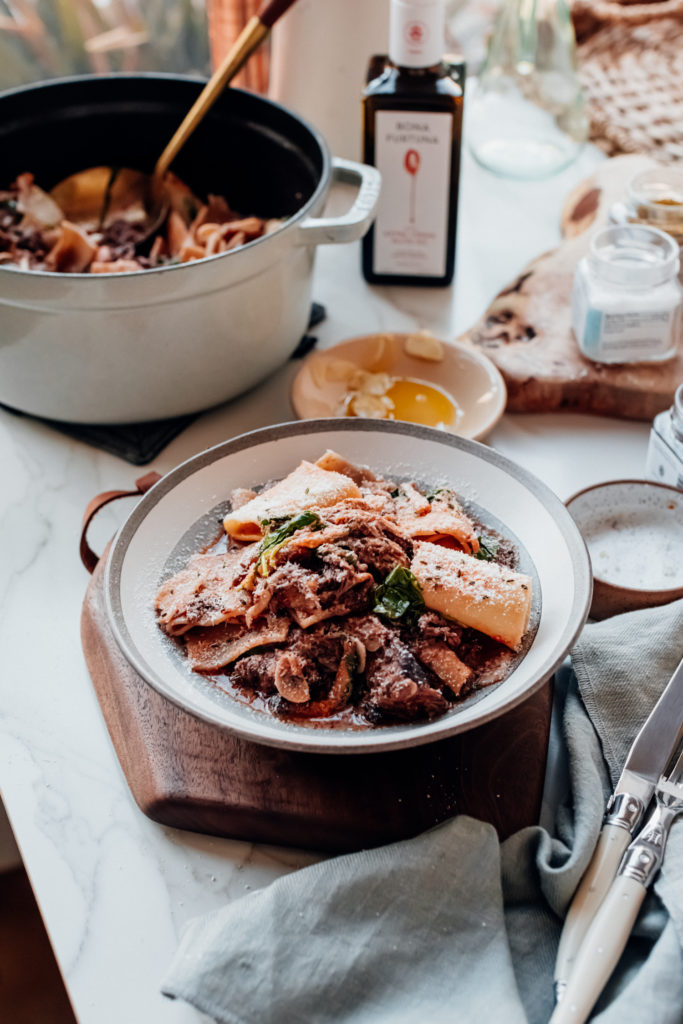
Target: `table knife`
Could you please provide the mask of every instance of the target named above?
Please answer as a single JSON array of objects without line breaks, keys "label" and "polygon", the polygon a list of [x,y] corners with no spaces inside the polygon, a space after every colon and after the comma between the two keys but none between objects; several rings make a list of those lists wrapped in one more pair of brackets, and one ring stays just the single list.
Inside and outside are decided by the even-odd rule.
[{"label": "table knife", "polygon": [[621,957],[648,889],[661,867],[672,822],[683,810],[683,753],[679,754],[676,765],[667,777],[661,777],[655,788],[657,803],[647,822],[628,848],[615,879],[593,920],[575,959],[574,968],[562,1000],[555,1008],[549,1024],[585,1024],[591,1012]]},{"label": "table knife", "polygon": [[683,725],[683,661],[682,659],[651,713],[635,739],[618,782],[607,806],[605,822],[591,860],[576,891],[562,931],[555,967],[555,995],[557,1002],[561,1002],[579,948],[598,909],[613,882],[623,855],[640,823],[653,795],[655,786],[677,744]]}]

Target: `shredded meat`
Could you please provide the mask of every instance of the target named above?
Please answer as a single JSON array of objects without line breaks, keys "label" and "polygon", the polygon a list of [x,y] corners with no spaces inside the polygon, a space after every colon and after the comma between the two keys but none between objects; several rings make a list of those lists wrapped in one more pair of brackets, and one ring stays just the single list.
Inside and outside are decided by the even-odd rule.
[{"label": "shredded meat", "polygon": [[251,689],[257,689],[266,694],[280,696],[272,702],[273,711],[305,718],[320,717],[338,710],[348,702],[351,690],[351,675],[345,660],[354,646],[337,624],[324,623],[305,630],[294,627],[290,633],[286,648],[250,655],[237,661],[230,675],[231,681]]},{"label": "shredded meat", "polygon": [[457,652],[461,644],[463,635],[463,628],[454,623],[447,620],[435,612],[427,611],[421,615],[418,621],[416,631],[421,638],[426,639],[440,640],[453,650]]},{"label": "shredded meat", "polygon": [[330,559],[320,561],[320,566],[286,562],[265,578],[257,577],[252,594],[254,603],[247,613],[247,621],[252,622],[266,611],[281,611],[289,613],[299,626],[305,628],[325,619],[362,608],[367,605],[373,580],[369,573],[357,571],[351,564]]},{"label": "shredded meat", "polygon": [[362,642],[367,652],[366,673],[367,691],[362,702],[363,711],[371,722],[378,724],[389,721],[411,720],[443,713],[450,705],[439,689],[439,680],[420,664],[411,650],[401,637],[400,629],[383,625],[374,615],[348,619],[345,626],[347,633]]},{"label": "shredded meat", "polygon": [[406,645],[395,634],[378,651],[368,656],[366,672],[368,691],[361,704],[368,720],[376,724],[392,721],[408,721],[420,718],[429,718],[447,711],[449,704],[438,686],[432,685],[433,679]]},{"label": "shredded meat", "polygon": [[244,689],[260,693],[267,697],[277,693],[275,685],[275,670],[280,653],[276,649],[263,652],[249,654],[239,659],[231,670],[230,679]]},{"label": "shredded meat", "polygon": [[413,648],[419,660],[433,671],[455,696],[461,696],[469,686],[473,678],[474,673],[445,643],[431,639],[417,641]]},{"label": "shredded meat", "polygon": [[0,253],[3,262],[13,262],[25,269],[42,269],[45,265],[45,260],[54,243],[54,239],[49,232],[32,225],[23,223],[24,216],[17,206],[17,192],[0,192]]}]

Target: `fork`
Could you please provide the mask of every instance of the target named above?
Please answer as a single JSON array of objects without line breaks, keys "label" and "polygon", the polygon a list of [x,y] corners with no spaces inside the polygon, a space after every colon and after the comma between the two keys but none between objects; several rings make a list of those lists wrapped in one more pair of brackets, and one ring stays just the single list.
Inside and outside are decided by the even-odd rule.
[{"label": "fork", "polygon": [[670,829],[675,817],[683,812],[683,751],[668,775],[661,775],[655,789],[656,805],[645,825],[626,850],[617,875],[593,921],[579,950],[562,1002],[557,1005],[548,1024],[584,1024],[620,959],[647,891],[661,866]]}]

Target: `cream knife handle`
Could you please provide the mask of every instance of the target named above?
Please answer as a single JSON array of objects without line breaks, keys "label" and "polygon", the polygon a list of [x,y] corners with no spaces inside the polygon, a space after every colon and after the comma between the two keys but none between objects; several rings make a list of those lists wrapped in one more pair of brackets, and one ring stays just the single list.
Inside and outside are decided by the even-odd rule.
[{"label": "cream knife handle", "polygon": [[618,962],[625,947],[647,890],[638,880],[620,874],[614,881],[611,888],[592,923],[574,963],[572,974],[561,1002],[557,1005],[549,1024],[582,1024],[586,1021]]},{"label": "cream knife handle", "polygon": [[602,830],[592,858],[571,903],[560,938],[555,968],[555,992],[558,1003],[564,998],[564,991],[574,966],[575,958],[594,917],[607,894],[616,876],[622,857],[632,838],[630,832],[624,827],[606,824]]}]

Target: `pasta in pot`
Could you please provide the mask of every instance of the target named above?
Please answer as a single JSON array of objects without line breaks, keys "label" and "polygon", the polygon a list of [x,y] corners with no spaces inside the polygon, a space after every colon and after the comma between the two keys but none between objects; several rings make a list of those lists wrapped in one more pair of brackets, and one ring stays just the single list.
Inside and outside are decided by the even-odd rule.
[{"label": "pasta in pot", "polygon": [[[164,179],[169,206],[166,218],[152,239],[145,240],[146,254],[140,254],[136,247],[146,237],[148,214],[141,199],[142,191],[133,189],[123,192],[112,202],[108,188],[102,190],[103,199],[94,214],[92,209],[85,208],[78,217],[66,218],[59,204],[59,185],[54,196],[39,189],[30,173],[21,174],[8,190],[0,191],[0,264],[15,265],[22,269],[68,273],[115,273],[130,272],[188,262],[231,251],[268,233],[281,225],[281,220],[242,215],[231,209],[224,196],[210,194],[204,203],[176,176],[168,172]],[[110,179],[115,172],[100,168]]]},{"label": "pasta in pot", "polygon": [[161,586],[155,602],[159,627],[182,643],[191,669],[214,675],[219,685],[237,697],[282,717],[324,725],[376,726],[438,716],[477,687],[500,679],[509,671],[529,625],[532,593],[530,577],[516,570],[512,545],[483,532],[448,488],[425,494],[413,483],[388,481],[330,451],[314,463],[304,461],[281,481],[257,494],[239,488],[224,523],[225,537]]}]

